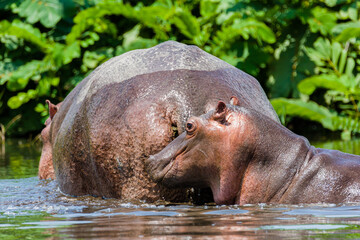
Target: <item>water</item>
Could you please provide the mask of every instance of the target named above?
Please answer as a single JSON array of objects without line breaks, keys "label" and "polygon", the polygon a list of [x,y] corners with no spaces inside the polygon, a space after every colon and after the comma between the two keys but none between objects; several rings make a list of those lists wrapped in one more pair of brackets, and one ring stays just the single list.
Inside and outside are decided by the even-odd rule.
[{"label": "water", "polygon": [[[26,142],[13,140],[7,142],[5,155],[0,152],[0,239],[278,239],[282,238],[291,239],[360,239],[360,204],[271,205],[262,204],[241,206],[217,206],[213,204],[202,206],[163,203],[149,204],[138,202],[130,203],[112,199],[103,199],[91,197],[74,198],[63,194],[59,191],[56,181],[40,181],[36,178],[38,161],[40,154],[40,147]],[[353,153],[360,148],[360,139],[347,142],[339,141],[315,144],[319,147],[333,148]]]}]

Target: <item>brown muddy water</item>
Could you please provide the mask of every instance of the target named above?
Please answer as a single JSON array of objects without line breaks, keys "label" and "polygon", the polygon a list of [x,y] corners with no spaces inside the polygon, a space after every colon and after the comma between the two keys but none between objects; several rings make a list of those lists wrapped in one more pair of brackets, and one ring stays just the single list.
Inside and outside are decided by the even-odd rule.
[{"label": "brown muddy water", "polygon": [[[156,204],[122,202],[115,199],[103,199],[91,197],[84,197],[76,198],[64,195],[59,191],[56,181],[39,181],[36,176],[40,152],[40,147],[23,140],[8,140],[6,144],[6,153],[0,152],[0,239],[282,239],[360,239],[360,204],[354,204],[272,205],[261,204],[241,206],[217,206],[213,204],[198,206],[179,204],[160,203]],[[360,140],[353,140],[348,142],[338,141],[319,143],[312,143],[319,147],[337,149],[351,153],[360,154]]]}]

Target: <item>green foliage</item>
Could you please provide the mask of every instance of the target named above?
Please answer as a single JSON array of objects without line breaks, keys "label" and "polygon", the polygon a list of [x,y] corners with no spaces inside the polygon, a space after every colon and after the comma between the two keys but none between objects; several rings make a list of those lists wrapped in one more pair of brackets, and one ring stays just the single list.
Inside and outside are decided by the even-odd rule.
[{"label": "green foliage", "polygon": [[[110,58],[131,50],[150,47],[167,40],[173,40],[197,46],[258,78],[267,89],[268,95],[272,98],[281,98],[288,116],[300,114],[287,108],[296,105],[287,103],[285,97],[301,98],[305,104],[299,110],[310,109],[311,114],[304,113],[301,117],[320,122],[326,127],[335,130],[357,131],[355,127],[344,127],[352,125],[341,124],[335,125],[336,119],[342,117],[356,120],[359,95],[358,56],[360,27],[358,17],[359,4],[348,0],[296,1],[204,0],[193,1],[171,0],[138,1],[114,0],[70,1],[54,0],[27,0],[23,1],[0,1],[0,14],[7,19],[0,21],[0,109],[0,122],[5,124],[23,112],[27,112],[6,134],[23,134],[38,130],[47,113],[44,103],[45,99],[49,99],[56,103],[60,101],[86,76],[99,65]],[[317,89],[325,89],[324,103],[317,99],[313,99]],[[326,115],[322,107],[330,108],[332,116]]]},{"label": "green foliage", "polygon": [[[286,80],[286,75],[276,63],[269,82],[271,87],[279,87],[282,92],[291,93],[291,88],[293,88],[291,96],[299,99],[292,99],[276,98],[271,101],[282,120],[289,119],[294,116],[320,123],[325,128],[335,131],[342,131],[342,138],[348,138],[353,134],[359,133],[360,80],[359,67],[359,49],[360,43],[359,38],[360,26],[358,20],[359,3],[332,1],[324,1],[329,8],[317,6],[299,18],[301,22],[309,24],[309,28],[304,31],[303,38],[299,40],[287,38],[279,48],[275,50],[275,56],[283,63],[292,62],[291,81]],[[295,56],[291,57],[288,53],[292,42],[296,43]],[[289,94],[283,95],[278,91],[271,90],[271,97],[288,97]],[[339,11],[333,10],[335,5]],[[307,12],[303,8],[301,12]],[[308,41],[302,41],[305,37]]]},{"label": "green foliage", "polygon": [[[351,133],[359,133],[359,126],[360,88],[360,74],[355,67],[355,60],[360,52],[352,50],[352,43],[348,42],[344,45],[336,41],[330,42],[330,40],[319,37],[314,43],[314,48],[306,48],[306,52],[310,59],[316,64],[315,71],[318,74],[303,79],[298,85],[298,89],[303,95],[302,99],[308,100],[319,88],[325,90],[324,99],[317,98],[318,103],[311,101],[303,101],[299,99],[273,99],[272,102],[274,107],[280,115],[286,114],[291,116],[295,116],[321,123],[324,127],[334,131],[341,130],[343,138],[349,138]],[[354,45],[358,46],[358,42],[354,40]],[[321,105],[325,103],[326,107]]]}]

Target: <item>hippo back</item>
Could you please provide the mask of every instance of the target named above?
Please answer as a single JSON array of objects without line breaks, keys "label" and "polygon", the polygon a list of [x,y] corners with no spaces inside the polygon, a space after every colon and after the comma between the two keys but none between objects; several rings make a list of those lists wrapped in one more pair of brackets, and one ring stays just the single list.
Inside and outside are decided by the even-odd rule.
[{"label": "hippo back", "polygon": [[51,136],[53,148],[53,160],[56,176],[62,191],[72,195],[90,195],[121,198],[125,200],[139,199],[151,201],[160,200],[185,201],[187,197],[184,189],[168,189],[153,182],[144,170],[144,160],[162,149],[179,134],[184,131],[184,126],[188,118],[193,115],[200,115],[215,107],[219,100],[228,101],[231,96],[236,96],[240,101],[241,106],[259,111],[278,122],[277,116],[257,80],[234,67],[194,46],[188,46],[177,42],[169,41],[148,49],[135,50],[109,60],[96,69],[76,87],[65,99],[59,112],[55,115],[51,128]]}]

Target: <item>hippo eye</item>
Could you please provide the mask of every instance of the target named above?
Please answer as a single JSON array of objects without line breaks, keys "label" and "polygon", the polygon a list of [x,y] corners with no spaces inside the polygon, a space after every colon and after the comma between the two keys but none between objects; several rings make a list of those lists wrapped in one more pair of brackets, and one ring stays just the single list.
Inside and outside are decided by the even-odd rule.
[{"label": "hippo eye", "polygon": [[186,125],[186,129],[187,133],[192,133],[195,129],[195,124],[190,122],[189,121]]}]

